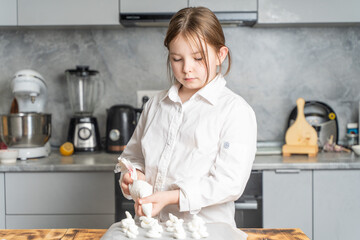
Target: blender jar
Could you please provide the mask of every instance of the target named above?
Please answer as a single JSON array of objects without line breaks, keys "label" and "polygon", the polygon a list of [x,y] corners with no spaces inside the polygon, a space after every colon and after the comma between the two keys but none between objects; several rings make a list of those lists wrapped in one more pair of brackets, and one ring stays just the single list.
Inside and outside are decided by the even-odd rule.
[{"label": "blender jar", "polygon": [[101,81],[99,77],[99,72],[95,70],[90,70],[88,66],[76,66],[76,69],[70,69],[65,71],[67,81],[69,97],[72,110],[76,116],[91,116],[94,110],[95,105],[99,99],[101,90]]}]

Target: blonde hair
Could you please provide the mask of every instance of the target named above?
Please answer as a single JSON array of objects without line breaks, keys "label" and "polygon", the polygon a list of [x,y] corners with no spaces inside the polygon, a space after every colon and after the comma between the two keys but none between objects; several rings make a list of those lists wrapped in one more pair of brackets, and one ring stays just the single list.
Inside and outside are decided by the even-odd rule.
[{"label": "blonde hair", "polygon": [[[171,18],[164,42],[165,47],[169,50],[169,45],[177,36],[181,34],[189,41],[193,41],[196,45],[201,54],[202,58],[207,70],[207,83],[209,79],[209,68],[207,56],[205,50],[208,45],[212,46],[218,54],[221,47],[226,46],[224,34],[220,23],[214,13],[206,7],[188,7],[180,10]],[[167,64],[169,78],[173,81],[176,81],[173,75],[170,62],[170,55],[168,55]],[[228,60],[228,66],[225,75],[230,71],[231,63],[230,51],[227,56]],[[202,39],[205,44],[205,48],[201,45]],[[219,70],[221,73],[221,64]]]}]

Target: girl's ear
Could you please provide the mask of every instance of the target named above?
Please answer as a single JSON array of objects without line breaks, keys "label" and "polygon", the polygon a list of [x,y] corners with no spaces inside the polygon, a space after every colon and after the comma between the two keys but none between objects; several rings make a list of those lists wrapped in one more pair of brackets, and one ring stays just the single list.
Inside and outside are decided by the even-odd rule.
[{"label": "girl's ear", "polygon": [[228,49],[226,46],[222,46],[219,51],[218,54],[218,58],[217,65],[221,65],[225,59],[227,55],[229,50]]}]

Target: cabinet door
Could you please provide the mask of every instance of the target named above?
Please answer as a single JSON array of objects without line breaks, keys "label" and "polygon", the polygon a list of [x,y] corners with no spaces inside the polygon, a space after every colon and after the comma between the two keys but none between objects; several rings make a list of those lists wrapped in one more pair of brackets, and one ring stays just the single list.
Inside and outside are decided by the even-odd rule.
[{"label": "cabinet door", "polygon": [[61,25],[119,25],[119,0],[18,0],[18,21],[20,26]]},{"label": "cabinet door", "polygon": [[312,240],[312,171],[292,171],[286,170],[282,171],[263,171],[263,228],[299,228]]},{"label": "cabinet door", "polygon": [[91,214],[85,214],[81,215],[6,215],[6,223],[7,229],[48,229],[59,228],[79,228],[102,229],[106,229],[110,227],[114,222],[115,217],[114,214],[106,214],[108,215],[100,214],[93,215]]},{"label": "cabinet door", "polygon": [[318,170],[314,172],[314,240],[327,239],[343,239],[352,240],[359,239],[360,233],[360,222],[359,218],[360,214],[360,170],[330,170],[324,171]]},{"label": "cabinet door", "polygon": [[187,0],[170,0],[172,1],[164,0],[154,0],[148,1],[150,0],[120,0],[120,12],[123,13],[172,13],[176,12],[181,9],[187,7]]},{"label": "cabinet door", "polygon": [[0,229],[4,229],[5,227],[5,196],[4,185],[4,173],[0,173]]},{"label": "cabinet door", "polygon": [[360,7],[360,1],[356,0],[315,0],[290,1],[288,0],[258,0],[259,7],[258,24],[286,24],[309,23],[345,23],[360,22],[360,17],[359,11]]},{"label": "cabinet door", "polygon": [[17,24],[17,8],[16,1],[14,0],[0,0],[0,26],[16,26]]},{"label": "cabinet door", "polygon": [[257,1],[255,0],[236,0],[238,1],[231,0],[225,0],[221,1],[215,0],[189,0],[189,6],[203,6],[208,8],[215,12],[238,11],[243,11],[256,12],[257,10]]},{"label": "cabinet door", "polygon": [[5,173],[6,195],[6,215],[35,215],[46,214],[50,215],[63,214],[115,214],[114,173],[110,172],[60,172],[38,173],[22,173]]}]

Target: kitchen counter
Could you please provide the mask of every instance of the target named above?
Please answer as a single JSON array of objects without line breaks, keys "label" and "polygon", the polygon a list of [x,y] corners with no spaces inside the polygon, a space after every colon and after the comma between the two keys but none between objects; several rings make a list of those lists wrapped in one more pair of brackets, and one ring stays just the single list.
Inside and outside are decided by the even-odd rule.
[{"label": "kitchen counter", "polygon": [[[0,172],[65,172],[74,171],[113,171],[119,154],[111,154],[103,152],[97,153],[78,153],[67,157],[61,156],[57,150],[55,150],[46,158],[33,159],[24,161],[19,160],[13,164],[6,164],[0,163]],[[331,170],[332,169],[360,169],[360,157],[355,155],[354,153],[328,153],[320,153],[315,157],[308,157],[305,155],[294,155],[290,157],[284,157],[281,155],[257,155],[253,166],[253,170],[303,169]]]},{"label": "kitchen counter", "polygon": [[[106,232],[106,229],[24,229],[22,230],[0,230],[0,237],[3,239],[34,239],[32,240],[49,239],[55,240],[58,239],[74,240],[91,239],[100,239],[102,235]],[[292,228],[290,229],[256,229],[246,228],[248,229],[241,229],[248,234],[248,240],[263,239],[267,239],[278,240],[276,239],[289,240],[295,239],[300,240],[308,240],[309,238],[299,229]]]}]

